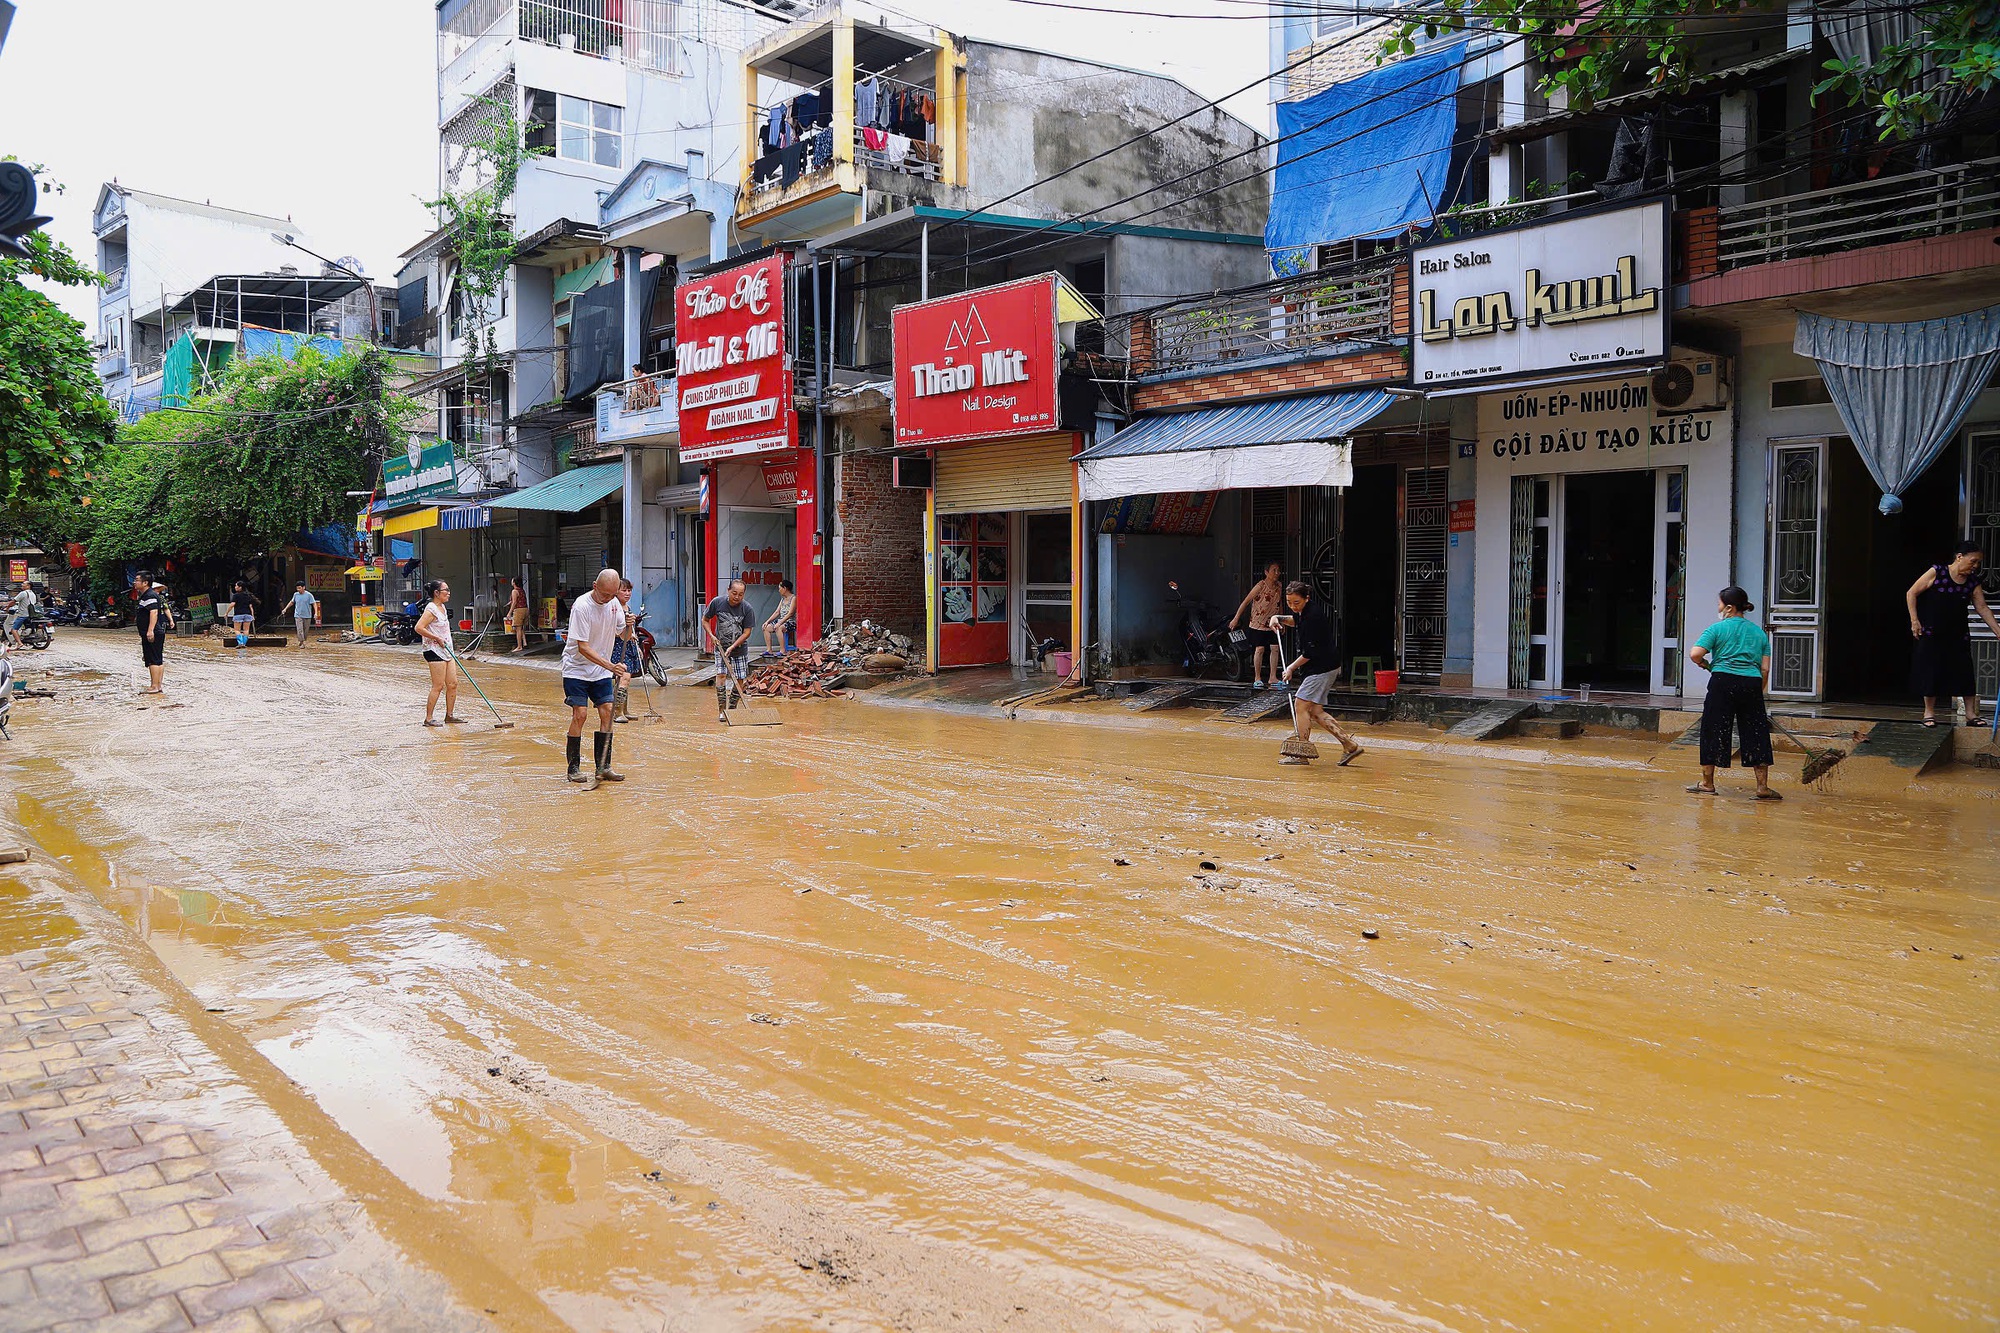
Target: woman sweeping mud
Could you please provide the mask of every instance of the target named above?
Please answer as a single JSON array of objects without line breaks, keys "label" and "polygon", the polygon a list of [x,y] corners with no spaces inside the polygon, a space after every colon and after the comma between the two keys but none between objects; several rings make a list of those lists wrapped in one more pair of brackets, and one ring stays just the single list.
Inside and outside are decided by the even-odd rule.
[{"label": "woman sweeping mud", "polygon": [[429,667],[432,685],[427,699],[424,726],[435,727],[443,725],[432,718],[441,694],[445,701],[444,723],[459,724],[464,721],[455,715],[457,686],[448,602],[451,589],[445,582],[434,580],[423,585],[426,600],[415,626],[416,632],[425,645],[423,656]]},{"label": "woman sweeping mud", "polygon": [[1958,544],[1950,564],[1928,568],[1905,593],[1914,643],[1913,690],[1924,699],[1923,726],[1935,727],[1937,700],[1944,699],[1948,709],[1954,695],[1963,699],[1968,726],[1982,726],[1967,612],[1975,612],[2000,636],[2000,627],[1986,600],[1981,581],[1982,553],[1977,543],[1968,541]]},{"label": "woman sweeping mud", "polygon": [[1710,673],[1700,729],[1701,781],[1685,789],[1692,794],[1716,795],[1715,769],[1730,767],[1732,728],[1740,739],[1740,752],[1745,766],[1754,770],[1757,800],[1782,800],[1769,785],[1769,769],[1774,761],[1770,722],[1765,706],[1765,691],[1770,663],[1768,634],[1745,616],[1754,608],[1743,588],[1730,585],[1718,594],[1718,621],[1702,633],[1689,653],[1689,660]]}]

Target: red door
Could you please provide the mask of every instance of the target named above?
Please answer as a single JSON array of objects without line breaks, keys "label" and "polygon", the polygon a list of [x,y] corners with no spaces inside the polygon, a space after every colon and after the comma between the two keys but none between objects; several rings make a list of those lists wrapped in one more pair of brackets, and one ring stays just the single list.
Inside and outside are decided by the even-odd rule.
[{"label": "red door", "polygon": [[1003,513],[943,515],[939,517],[939,666],[967,666],[1005,664],[1009,659],[1009,514]]}]

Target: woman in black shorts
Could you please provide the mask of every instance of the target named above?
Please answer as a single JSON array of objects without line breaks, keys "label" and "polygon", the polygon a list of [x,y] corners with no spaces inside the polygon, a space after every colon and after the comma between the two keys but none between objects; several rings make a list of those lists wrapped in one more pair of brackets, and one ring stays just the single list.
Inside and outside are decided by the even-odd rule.
[{"label": "woman in black shorts", "polygon": [[463,721],[455,715],[457,688],[448,604],[450,593],[449,585],[438,579],[424,584],[425,603],[414,628],[424,645],[423,656],[430,668],[431,686],[426,705],[425,727],[441,726],[431,716],[441,695],[445,701],[444,723],[459,724]]}]

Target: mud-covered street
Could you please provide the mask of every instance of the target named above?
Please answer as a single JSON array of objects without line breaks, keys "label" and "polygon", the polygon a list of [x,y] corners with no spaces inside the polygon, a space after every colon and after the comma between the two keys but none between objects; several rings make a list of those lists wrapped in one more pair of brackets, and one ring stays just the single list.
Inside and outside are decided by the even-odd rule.
[{"label": "mud-covered street", "polygon": [[557,677],[489,659],[480,678],[518,728],[499,732],[468,689],[462,728],[422,729],[422,663],[391,649],[323,644],[302,652],[171,644],[165,700],[136,697],[133,635],[71,632],[21,666],[59,697],[17,706],[3,762],[20,828],[148,943],[212,1028],[216,1050],[271,1065],[252,1080],[381,1233],[507,1329],[1191,1329],[1964,1326],[2000,1321],[2000,1049],[2000,863],[1993,801],[1799,790],[1759,805],[1738,773],[1714,801],[1682,796],[1686,773],[1376,751],[1352,767],[1279,768],[1274,737],[989,720],[850,702],[783,704],[783,727],[723,731],[705,689],[655,690],[665,723],[617,728],[622,784],[587,793],[564,782]]}]

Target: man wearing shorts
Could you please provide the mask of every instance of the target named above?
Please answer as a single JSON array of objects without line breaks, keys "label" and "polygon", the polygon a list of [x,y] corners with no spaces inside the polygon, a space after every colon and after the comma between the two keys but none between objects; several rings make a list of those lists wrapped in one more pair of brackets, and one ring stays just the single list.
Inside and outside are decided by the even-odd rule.
[{"label": "man wearing shorts", "polygon": [[309,592],[305,581],[299,581],[295,586],[295,591],[290,600],[290,605],[296,632],[296,648],[306,647],[308,630],[321,624],[320,604],[315,596]]},{"label": "man wearing shorts", "polygon": [[[625,615],[619,592],[620,577],[615,569],[605,569],[596,577],[590,590],[576,599],[571,609],[561,661],[564,697],[572,712],[566,747],[568,780],[594,787],[600,782],[625,780],[611,766],[613,732],[612,709],[614,694],[627,683],[630,674],[614,660],[614,646],[624,628]],[[594,774],[584,774],[580,761],[581,738],[590,708],[597,710],[598,725],[593,737]]]},{"label": "man wearing shorts", "polygon": [[135,605],[143,662],[149,673],[149,687],[140,693],[156,695],[163,693],[163,663],[164,643],[169,619],[164,597],[148,572],[140,571],[134,581]]},{"label": "man wearing shorts", "polygon": [[23,647],[22,634],[37,605],[37,599],[31,585],[24,584],[14,593],[6,627],[9,640],[15,648]]},{"label": "man wearing shorts", "polygon": [[1295,736],[1307,742],[1315,725],[1331,733],[1341,745],[1344,753],[1339,763],[1343,767],[1365,751],[1338,725],[1324,707],[1339,669],[1340,651],[1337,628],[1323,603],[1314,598],[1309,584],[1296,580],[1286,587],[1285,600],[1291,614],[1271,616],[1271,625],[1296,629],[1299,653],[1283,673],[1287,684],[1297,681],[1294,698]]},{"label": "man wearing shorts", "polygon": [[741,702],[747,680],[747,640],[756,621],[754,610],[745,600],[745,584],[739,579],[729,584],[725,594],[712,600],[703,611],[702,621],[711,637],[716,655],[719,721],[727,721],[726,712],[733,702]]},{"label": "man wearing shorts", "polygon": [[235,582],[231,597],[232,619],[238,647],[245,647],[254,628],[256,609],[256,599],[241,579]]}]

